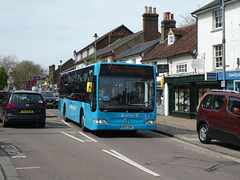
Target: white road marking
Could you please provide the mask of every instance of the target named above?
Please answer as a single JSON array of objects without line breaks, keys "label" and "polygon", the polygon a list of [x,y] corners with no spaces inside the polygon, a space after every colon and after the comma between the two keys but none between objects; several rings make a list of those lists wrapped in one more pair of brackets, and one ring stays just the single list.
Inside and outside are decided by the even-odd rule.
[{"label": "white road marking", "polygon": [[52,127],[50,125],[46,124],[44,125],[47,127]]},{"label": "white road marking", "polygon": [[74,131],[76,132],[67,132],[65,133],[72,134],[78,134],[78,132]]},{"label": "white road marking", "polygon": [[22,155],[18,155],[16,156],[12,156],[12,158],[25,158],[27,157]]},{"label": "white road marking", "polygon": [[80,139],[66,133],[65,132],[61,132],[61,133],[74,139],[81,142],[85,142],[84,141]]},{"label": "white road marking", "polygon": [[39,169],[41,167],[19,167],[14,169],[18,170],[22,170],[35,169]]},{"label": "white road marking", "polygon": [[91,141],[96,142],[98,141],[94,139],[81,132],[77,132],[89,139],[91,140],[85,140],[87,141]]},{"label": "white road marking", "polygon": [[148,169],[133,161],[119,153],[113,150],[107,151],[109,150],[102,150],[102,151],[111,155],[133,166],[145,172],[154,176],[160,176],[160,175]]},{"label": "white road marking", "polygon": [[72,128],[72,126],[63,120],[61,120],[63,123]]}]

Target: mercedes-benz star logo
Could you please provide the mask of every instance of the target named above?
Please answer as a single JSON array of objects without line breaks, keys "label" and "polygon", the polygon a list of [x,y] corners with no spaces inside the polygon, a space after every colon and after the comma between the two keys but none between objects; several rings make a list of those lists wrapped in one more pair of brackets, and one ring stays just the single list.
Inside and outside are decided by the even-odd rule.
[{"label": "mercedes-benz star logo", "polygon": [[130,122],[130,120],[126,119],[124,121],[125,124],[129,124]]}]

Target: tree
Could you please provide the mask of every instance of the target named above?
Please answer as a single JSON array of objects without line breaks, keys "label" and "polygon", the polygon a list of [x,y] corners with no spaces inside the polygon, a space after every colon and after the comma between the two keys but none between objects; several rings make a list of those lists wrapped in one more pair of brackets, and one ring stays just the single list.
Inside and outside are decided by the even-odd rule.
[{"label": "tree", "polygon": [[0,89],[5,89],[3,88],[7,86],[8,75],[4,67],[2,67],[4,66],[0,67]]},{"label": "tree", "polygon": [[17,64],[17,57],[14,55],[10,55],[6,56],[0,56],[0,67],[2,67],[2,65],[5,69],[8,75],[9,75],[12,70]]},{"label": "tree", "polygon": [[39,64],[35,64],[31,61],[25,60],[23,61],[22,61],[15,66],[10,74],[13,81],[14,87],[15,85],[17,89],[24,89],[26,84],[29,82],[27,81],[32,81],[36,75],[42,74],[41,70],[42,70],[41,66]]},{"label": "tree", "polygon": [[179,25],[179,27],[182,27],[196,23],[196,19],[189,14],[191,13],[187,13],[184,15],[180,15],[180,16],[183,20]]}]

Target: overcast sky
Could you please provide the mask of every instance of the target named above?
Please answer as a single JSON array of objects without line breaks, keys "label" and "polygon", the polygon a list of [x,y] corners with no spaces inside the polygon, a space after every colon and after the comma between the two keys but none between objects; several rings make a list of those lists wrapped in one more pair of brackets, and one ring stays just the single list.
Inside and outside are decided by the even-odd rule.
[{"label": "overcast sky", "polygon": [[93,35],[96,33],[100,36],[123,24],[134,32],[142,31],[142,16],[145,6],[149,6],[156,7],[156,10],[159,15],[159,32],[161,29],[161,23],[163,16],[163,12],[170,12],[174,14],[174,18],[178,26],[183,20],[180,15],[188,14],[212,1],[213,0],[124,0],[117,1],[113,0],[0,0],[0,56],[16,55],[19,61],[26,60],[32,60],[35,64],[39,64],[45,68],[53,64],[59,65],[61,60],[64,62],[73,57],[73,50],[78,51],[94,41]]}]

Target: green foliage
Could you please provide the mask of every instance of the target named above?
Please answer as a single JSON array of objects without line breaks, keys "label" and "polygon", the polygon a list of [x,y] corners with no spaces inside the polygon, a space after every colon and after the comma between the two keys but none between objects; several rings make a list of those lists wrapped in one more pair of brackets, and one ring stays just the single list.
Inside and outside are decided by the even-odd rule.
[{"label": "green foliage", "polygon": [[95,61],[95,55],[94,54],[92,55],[87,59],[86,60],[87,65],[93,64],[99,62],[100,58],[99,60],[97,57]]},{"label": "green foliage", "polygon": [[4,66],[0,67],[0,89],[5,89],[3,88],[7,86],[8,75],[4,67],[2,67]]}]

